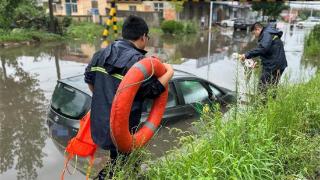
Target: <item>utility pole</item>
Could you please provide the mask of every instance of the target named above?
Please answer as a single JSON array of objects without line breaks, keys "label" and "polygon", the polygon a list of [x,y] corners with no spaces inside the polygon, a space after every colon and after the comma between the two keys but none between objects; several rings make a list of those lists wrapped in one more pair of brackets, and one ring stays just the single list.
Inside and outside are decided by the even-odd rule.
[{"label": "utility pole", "polygon": [[211,33],[212,26],[212,22],[213,8],[213,3],[214,2],[210,1],[210,10],[209,23],[209,30]]},{"label": "utility pole", "polygon": [[106,26],[104,30],[102,35],[105,40],[109,35],[110,34],[109,31],[110,27],[112,26],[114,33],[115,34],[117,34],[118,29],[117,27],[116,10],[116,4],[115,0],[111,0],[111,6],[109,14],[109,18],[106,21]]},{"label": "utility pole", "polygon": [[209,32],[208,37],[209,35],[208,40],[208,50],[207,59],[208,63],[207,72],[207,80],[209,80],[210,63],[211,57],[210,58],[211,43],[211,35],[212,23],[213,7],[213,3],[214,2],[210,1],[210,14],[209,18],[210,16],[209,23]]}]

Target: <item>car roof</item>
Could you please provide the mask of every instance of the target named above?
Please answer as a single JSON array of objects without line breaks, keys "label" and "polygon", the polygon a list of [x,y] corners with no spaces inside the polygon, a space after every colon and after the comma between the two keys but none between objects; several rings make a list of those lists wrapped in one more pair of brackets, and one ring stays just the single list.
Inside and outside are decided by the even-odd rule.
[{"label": "car roof", "polygon": [[[85,82],[84,84],[84,75],[83,74],[79,75],[78,75],[66,78],[57,81],[66,84],[75,88],[79,90],[88,94],[92,94],[91,93]],[[172,79],[184,78],[188,78],[192,77],[197,78],[195,75],[187,72],[175,69],[174,70],[174,75]]]}]

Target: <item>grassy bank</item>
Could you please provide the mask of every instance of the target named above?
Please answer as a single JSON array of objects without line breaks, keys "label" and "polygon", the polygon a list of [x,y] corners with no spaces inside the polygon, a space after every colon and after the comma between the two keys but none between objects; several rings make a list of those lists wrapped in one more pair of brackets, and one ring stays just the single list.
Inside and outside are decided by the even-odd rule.
[{"label": "grassy bank", "polygon": [[210,112],[204,113],[198,126],[200,133],[198,136],[189,136],[184,138],[184,145],[182,149],[175,151],[164,159],[157,162],[150,166],[147,176],[152,179],[156,177],[159,179],[203,179],[207,178],[224,179],[295,179],[299,178],[314,179],[319,178],[320,164],[320,94],[319,90],[320,86],[320,75],[306,84],[283,87],[279,89],[277,100],[269,100],[267,106],[261,106],[249,107],[247,111],[243,112],[239,112],[236,119],[232,115],[227,122],[222,120],[221,114],[215,114]]},{"label": "grassy bank", "polygon": [[[104,31],[104,26],[97,24],[86,22],[80,23],[73,23],[68,27],[63,29],[65,35],[59,35],[51,33],[45,31],[29,29],[22,29],[6,30],[0,29],[0,43],[14,42],[33,41],[50,41],[66,39],[77,39],[90,42],[94,41],[98,38],[102,37],[103,29]],[[123,22],[118,22],[118,36],[114,36],[112,28],[110,30],[110,34],[109,38],[112,39],[118,38],[121,34],[122,26]],[[162,30],[159,28],[150,28],[150,34],[162,34]]]},{"label": "grassy bank", "polygon": [[97,38],[102,37],[102,33],[104,29],[104,26],[97,24],[85,22],[81,22],[83,23],[74,23],[70,25],[67,29],[65,33],[65,37],[66,36],[73,39],[78,39],[91,41],[96,39]]},{"label": "grassy bank", "polygon": [[55,34],[46,32],[47,31],[42,31],[30,29],[22,29],[4,30],[0,29],[0,42],[12,42],[31,41],[51,41],[64,39],[59,35]]},{"label": "grassy bank", "polygon": [[[204,112],[201,118],[196,125],[198,132],[196,135],[189,135],[181,138],[182,148],[176,149],[160,160],[154,161],[150,161],[147,172],[139,172],[140,176],[146,179],[316,179],[320,177],[320,92],[320,74],[306,84],[292,85],[287,85],[278,89],[278,98],[269,100],[265,106],[254,105],[248,106],[245,111],[238,111],[236,116],[231,115],[227,118],[220,113],[214,113],[210,111]],[[124,179],[134,179],[133,161],[127,165],[121,167],[115,178]]]}]

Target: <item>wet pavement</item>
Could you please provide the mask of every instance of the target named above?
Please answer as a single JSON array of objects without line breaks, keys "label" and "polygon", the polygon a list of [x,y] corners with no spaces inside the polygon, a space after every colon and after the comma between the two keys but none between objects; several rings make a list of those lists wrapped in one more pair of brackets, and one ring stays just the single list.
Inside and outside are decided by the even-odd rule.
[{"label": "wet pavement", "polygon": [[[46,123],[46,115],[51,96],[57,80],[75,75],[82,74],[93,53],[100,48],[101,42],[97,41],[95,45],[77,42],[61,43],[44,43],[37,45],[0,49],[0,145],[0,179],[58,179],[63,165],[63,150],[55,145],[49,135]],[[232,58],[232,54],[238,52],[242,53],[256,45],[252,36],[245,32],[235,32],[231,29],[223,29],[212,32],[210,38],[208,32],[203,32],[196,35],[190,35],[181,37],[161,36],[163,37],[152,36],[150,44],[147,48],[149,55],[157,55],[165,61],[174,64],[174,68],[190,72],[226,88],[235,89],[237,80],[241,92],[247,92],[247,83],[254,83],[254,71],[251,79],[246,76],[243,66]],[[290,75],[288,79],[289,83],[297,83],[311,78],[319,67],[319,61],[302,59],[304,38],[308,30],[296,29],[290,31],[285,23],[283,27],[286,54],[289,66],[284,75]],[[159,156],[172,147],[176,134],[169,135],[169,130],[165,128],[159,132],[158,141],[150,145],[150,150]],[[184,130],[190,130],[192,120],[176,122],[169,126],[180,128]],[[73,176],[66,175],[66,179],[84,179],[84,176],[77,170]]]}]

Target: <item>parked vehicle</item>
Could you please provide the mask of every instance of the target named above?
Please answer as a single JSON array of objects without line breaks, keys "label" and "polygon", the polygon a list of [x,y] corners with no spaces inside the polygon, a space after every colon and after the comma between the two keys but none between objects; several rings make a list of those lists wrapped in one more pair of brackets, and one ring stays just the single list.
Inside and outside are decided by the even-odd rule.
[{"label": "parked vehicle", "polygon": [[318,24],[320,24],[320,18],[311,17],[310,16],[307,20],[298,22],[296,25],[296,27],[301,28],[310,28]]},{"label": "parked vehicle", "polygon": [[234,30],[246,30],[248,26],[248,25],[245,19],[236,19],[234,23]]},{"label": "parked vehicle", "polygon": [[269,16],[258,16],[256,19],[257,22],[268,22],[269,18]]},{"label": "parked vehicle", "polygon": [[[162,124],[184,120],[188,118],[194,118],[199,117],[199,112],[193,107],[206,103],[210,104],[215,103],[219,103],[224,110],[226,110],[228,104],[235,102],[235,92],[229,90],[218,86],[210,82],[185,72],[181,71],[175,70],[175,74],[169,85],[169,94],[165,114],[164,113]],[[61,146],[65,146],[70,138],[76,136],[79,126],[79,120],[90,110],[91,97],[91,93],[83,79],[84,75],[80,75],[64,79],[58,81],[52,96],[51,102],[48,114],[48,118],[47,122],[51,135]],[[152,105],[152,100],[147,100],[144,105],[144,111],[142,115],[141,121],[144,121],[147,117]]]},{"label": "parked vehicle", "polygon": [[237,18],[232,18],[230,19],[222,20],[220,24],[222,25],[220,26],[227,27],[233,27],[234,25],[234,23]]}]

